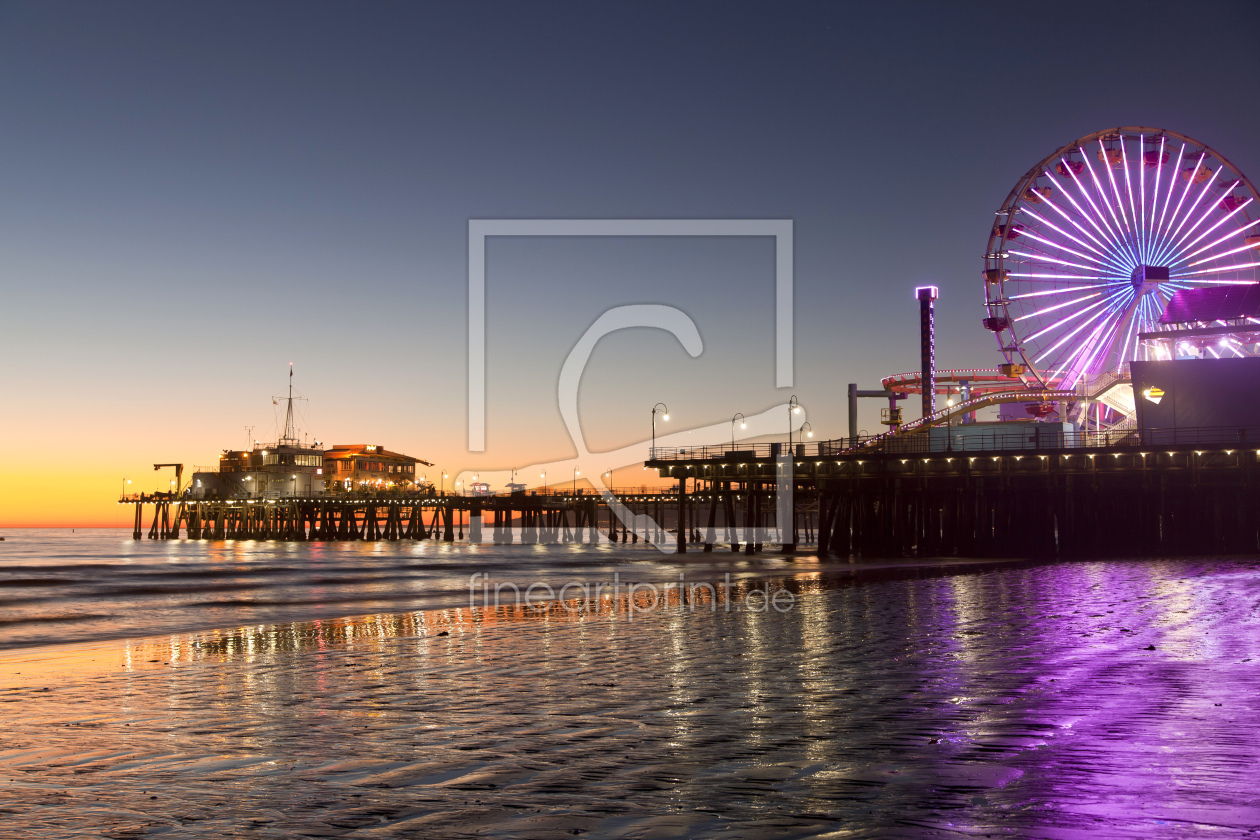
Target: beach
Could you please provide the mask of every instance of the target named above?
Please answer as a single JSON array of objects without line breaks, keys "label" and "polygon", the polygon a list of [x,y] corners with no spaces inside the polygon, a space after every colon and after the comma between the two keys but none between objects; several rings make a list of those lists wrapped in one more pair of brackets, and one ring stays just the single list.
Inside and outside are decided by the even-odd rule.
[{"label": "beach", "polygon": [[765,609],[748,584],[713,599],[665,598],[653,609],[630,610],[628,602],[553,602],[536,608],[449,609],[241,627],[231,630],[13,650],[1,655],[0,837],[27,837],[666,837],[1085,836],[1241,836],[1260,823],[1252,776],[1260,751],[1257,732],[1260,570],[1252,560],[924,565],[845,574],[803,567],[762,588],[794,593],[790,610]]}]

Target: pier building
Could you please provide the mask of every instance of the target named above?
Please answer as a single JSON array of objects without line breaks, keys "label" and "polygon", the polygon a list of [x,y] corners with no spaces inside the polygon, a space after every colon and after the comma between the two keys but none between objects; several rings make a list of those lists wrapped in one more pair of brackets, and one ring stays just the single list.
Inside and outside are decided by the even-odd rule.
[{"label": "pier building", "polygon": [[225,450],[221,456],[217,470],[201,470],[194,473],[186,492],[189,497],[199,499],[267,498],[309,496],[324,492],[324,451],[318,446],[302,446],[293,438],[281,438],[279,442],[249,450]]},{"label": "pier building", "polygon": [[417,465],[428,467],[431,463],[412,456],[388,450],[385,446],[377,444],[337,444],[323,452],[325,487],[331,491],[352,491],[356,490],[402,488],[413,490],[427,485],[417,474]]}]

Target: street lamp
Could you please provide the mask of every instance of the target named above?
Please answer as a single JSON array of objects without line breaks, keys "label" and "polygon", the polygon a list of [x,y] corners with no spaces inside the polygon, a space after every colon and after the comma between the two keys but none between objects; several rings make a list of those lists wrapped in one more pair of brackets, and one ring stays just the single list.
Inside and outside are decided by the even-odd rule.
[{"label": "street lamp", "polygon": [[792,443],[792,414],[800,414],[800,406],[796,396],[792,395],[788,404],[789,410],[789,450]]},{"label": "street lamp", "polygon": [[802,431],[806,432],[806,436],[810,438],[814,437],[811,424],[807,420],[802,426]]},{"label": "street lamp", "polygon": [[122,495],[126,497],[126,486],[132,483],[130,478],[124,478],[122,486]]},{"label": "street lamp", "polygon": [[543,488],[545,496],[547,491],[546,476],[546,472],[545,470],[541,474],[544,486]]},{"label": "street lamp", "polygon": [[441,495],[444,495],[444,481],[448,474],[444,469],[441,473],[440,486],[440,491]]},{"label": "street lamp", "polygon": [[576,497],[576,477],[580,474],[580,470],[575,465],[573,472],[573,488],[572,495]]},{"label": "street lamp", "polygon": [[733,417],[731,423],[732,445],[733,450],[735,446],[735,425],[737,418],[740,422],[740,426],[741,430],[746,429],[746,423],[743,413],[736,413]]},{"label": "street lamp", "polygon": [[658,412],[662,413],[664,422],[669,420],[668,407],[663,403],[657,403],[652,409],[651,415],[652,423],[652,451],[651,456],[654,457],[655,443],[655,419]]}]

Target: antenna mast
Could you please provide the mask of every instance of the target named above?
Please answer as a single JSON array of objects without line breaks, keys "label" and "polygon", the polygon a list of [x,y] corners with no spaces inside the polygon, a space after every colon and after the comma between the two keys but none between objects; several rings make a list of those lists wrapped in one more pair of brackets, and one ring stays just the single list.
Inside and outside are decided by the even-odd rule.
[{"label": "antenna mast", "polygon": [[293,410],[292,383],[293,373],[293,362],[290,363],[289,386],[289,393],[287,403],[285,426],[282,441],[280,442],[286,443],[297,444],[294,425]]}]

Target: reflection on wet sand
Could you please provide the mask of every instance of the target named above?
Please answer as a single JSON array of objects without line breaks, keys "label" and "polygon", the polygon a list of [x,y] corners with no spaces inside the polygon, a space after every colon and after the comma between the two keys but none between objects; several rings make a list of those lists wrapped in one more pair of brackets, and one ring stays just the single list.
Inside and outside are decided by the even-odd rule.
[{"label": "reflection on wet sand", "polygon": [[[1237,832],[1260,823],[1251,776],[1260,754],[1257,732],[1260,572],[1254,562],[1151,562],[904,568],[845,575],[804,562],[800,572],[708,590],[664,589],[655,608],[626,596],[482,609],[443,609],[275,625],[65,650],[30,650],[0,658],[1,776],[7,788],[0,826],[2,836],[133,836],[170,830],[176,836],[420,836],[571,837],[576,831],[614,837],[886,835],[945,833],[1056,836],[1103,829],[1108,836]],[[791,610],[761,609],[751,590],[792,592]]]}]

